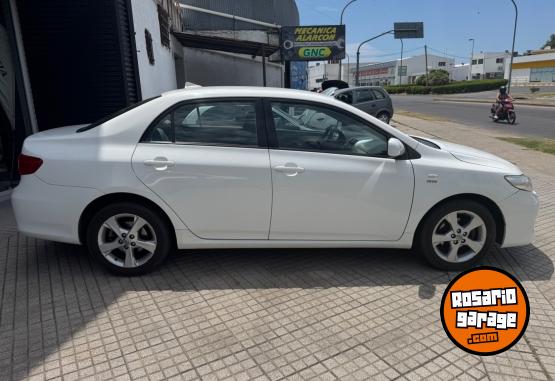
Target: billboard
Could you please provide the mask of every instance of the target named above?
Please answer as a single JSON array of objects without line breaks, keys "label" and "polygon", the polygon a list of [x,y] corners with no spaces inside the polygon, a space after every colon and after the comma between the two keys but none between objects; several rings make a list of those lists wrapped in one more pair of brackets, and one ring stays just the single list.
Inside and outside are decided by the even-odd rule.
[{"label": "billboard", "polygon": [[343,59],[345,56],[345,25],[318,25],[316,26],[304,26],[282,27],[280,39],[282,58],[287,61],[310,61],[333,60]]},{"label": "billboard", "polygon": [[397,39],[419,38],[423,38],[424,34],[424,29],[423,22],[394,22],[394,38]]}]

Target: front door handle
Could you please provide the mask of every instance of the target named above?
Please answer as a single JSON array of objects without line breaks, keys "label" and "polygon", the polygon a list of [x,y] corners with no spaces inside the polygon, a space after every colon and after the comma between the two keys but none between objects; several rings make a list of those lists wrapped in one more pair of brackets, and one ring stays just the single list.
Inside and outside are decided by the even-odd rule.
[{"label": "front door handle", "polygon": [[273,167],[276,172],[284,173],[285,175],[290,176],[295,176],[300,173],[302,173],[306,170],[304,168],[294,165],[279,165]]},{"label": "front door handle", "polygon": [[143,163],[146,166],[154,167],[157,170],[166,170],[167,168],[175,166],[175,162],[171,161],[164,157],[155,157],[157,158],[145,160]]}]

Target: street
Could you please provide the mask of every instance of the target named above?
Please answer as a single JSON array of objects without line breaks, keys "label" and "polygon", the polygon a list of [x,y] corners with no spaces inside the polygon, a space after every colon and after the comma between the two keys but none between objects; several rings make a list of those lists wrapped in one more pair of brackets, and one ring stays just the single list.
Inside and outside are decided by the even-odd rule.
[{"label": "street", "polygon": [[402,110],[412,112],[430,115],[471,126],[480,129],[486,129],[490,131],[498,131],[505,134],[510,133],[517,135],[555,139],[555,108],[551,107],[531,106],[518,105],[518,100],[515,104],[517,119],[515,125],[509,125],[505,122],[494,123],[489,117],[490,109],[490,104],[478,103],[469,103],[433,100],[438,96],[430,95],[391,95],[395,111],[398,112]]}]

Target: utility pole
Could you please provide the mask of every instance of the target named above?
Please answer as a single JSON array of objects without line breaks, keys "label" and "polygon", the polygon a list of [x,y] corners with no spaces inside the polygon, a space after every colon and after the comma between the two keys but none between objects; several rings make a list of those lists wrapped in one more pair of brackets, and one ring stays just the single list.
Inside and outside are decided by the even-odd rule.
[{"label": "utility pole", "polygon": [[518,15],[518,9],[516,4],[514,0],[511,0],[514,6],[515,10],[515,17],[514,28],[512,46],[510,64],[509,72],[508,87],[508,93],[510,93],[512,76],[512,72],[514,53],[514,49],[516,34]]},{"label": "utility pole", "polygon": [[404,46],[403,39],[400,39],[401,43],[401,48],[400,65],[400,70],[399,75],[400,79],[399,84],[402,85],[403,69],[403,52]]},{"label": "utility pole", "polygon": [[425,62],[426,70],[425,68],[426,76],[426,86],[430,85],[429,84],[428,77],[428,60],[427,49],[427,45],[424,46],[425,50]]},{"label": "utility pole", "polygon": [[470,59],[469,64],[469,69],[468,80],[472,80],[472,65],[473,67],[472,61],[473,63],[474,47],[475,39],[473,38],[471,38],[467,41],[472,41],[472,46]]},{"label": "utility pole", "polygon": [[[346,9],[346,8],[357,0],[351,0],[343,7],[340,18],[340,25],[343,25],[343,16]],[[342,58],[339,62],[339,80],[342,80]]]}]

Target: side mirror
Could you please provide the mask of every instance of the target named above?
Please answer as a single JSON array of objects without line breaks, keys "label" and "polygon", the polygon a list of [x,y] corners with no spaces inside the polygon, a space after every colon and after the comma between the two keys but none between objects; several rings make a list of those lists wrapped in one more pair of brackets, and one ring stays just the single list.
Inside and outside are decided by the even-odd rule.
[{"label": "side mirror", "polygon": [[404,145],[401,141],[396,138],[390,138],[388,141],[388,156],[392,158],[396,158],[401,156],[405,154],[406,150]]}]

